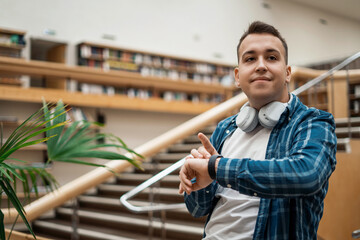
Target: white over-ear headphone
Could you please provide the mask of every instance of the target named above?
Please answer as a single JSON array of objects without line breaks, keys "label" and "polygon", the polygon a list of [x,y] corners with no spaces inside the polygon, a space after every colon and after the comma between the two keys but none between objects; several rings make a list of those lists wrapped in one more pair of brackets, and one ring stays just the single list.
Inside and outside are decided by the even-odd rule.
[{"label": "white over-ear headphone", "polygon": [[275,101],[269,103],[261,108],[259,112],[254,108],[250,107],[249,102],[246,103],[241,109],[236,119],[236,124],[239,128],[245,132],[250,132],[254,130],[260,121],[261,125],[266,128],[271,129],[276,125],[279,120],[281,115],[286,109],[286,104],[279,102]]}]

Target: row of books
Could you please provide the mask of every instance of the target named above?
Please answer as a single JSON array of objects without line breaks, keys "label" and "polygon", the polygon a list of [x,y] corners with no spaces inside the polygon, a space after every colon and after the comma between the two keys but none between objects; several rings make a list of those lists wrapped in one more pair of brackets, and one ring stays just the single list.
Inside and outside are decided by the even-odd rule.
[{"label": "row of books", "polygon": [[0,75],[0,85],[17,86],[25,88],[28,88],[30,83],[30,79],[28,77],[24,76],[14,76]]},{"label": "row of books", "polygon": [[221,76],[217,75],[197,73],[191,73],[184,71],[171,70],[167,69],[151,67],[144,66],[140,67],[134,63],[117,61],[112,60],[102,61],[91,59],[81,59],[79,64],[91,67],[104,69],[105,71],[110,70],[121,70],[134,72],[138,72],[145,77],[150,76],[164,78],[169,78],[173,80],[192,80],[198,83],[207,83],[209,84],[214,83],[216,84],[224,82],[224,79],[231,78],[233,83],[233,75],[231,74]]},{"label": "row of books", "polygon": [[[358,99],[354,99],[356,100],[353,100],[351,104],[352,106],[353,111],[355,114],[359,114],[360,112],[360,101]],[[359,98],[360,96],[360,85],[355,85],[352,90],[355,98]]]},{"label": "row of books", "polygon": [[0,76],[0,85],[6,85],[17,86],[21,86],[22,84],[21,79],[17,77]]},{"label": "row of books", "polygon": [[95,47],[87,45],[82,45],[81,44],[79,58],[89,59],[94,58],[100,61],[104,61],[109,60],[121,62],[126,62],[134,64],[141,66],[146,66],[158,68],[171,69],[179,69],[183,71],[190,72],[206,74],[226,75],[233,71],[232,67],[221,66],[213,64],[174,59],[146,54],[139,53],[120,50],[116,50],[107,48],[103,48]]},{"label": "row of books", "polygon": [[207,102],[219,102],[223,101],[224,96],[220,95],[221,94],[210,96],[203,96],[201,100],[199,94],[188,94],[181,92],[165,91],[155,95],[153,91],[147,89],[131,88],[107,86],[99,85],[95,84],[79,83],[75,80],[67,80],[66,86],[68,91],[73,92],[81,92],[84,94],[104,94],[109,96],[113,96],[116,94],[124,95],[130,98],[137,98],[146,100],[152,97],[159,97],[167,101],[185,101],[200,102],[198,101]]},{"label": "row of books", "polygon": [[94,118],[89,114],[81,108],[72,106],[66,113],[67,119],[68,120],[69,120],[72,122],[79,121],[83,121],[83,120],[91,122],[94,122]]},{"label": "row of books", "polygon": [[19,58],[23,57],[21,55],[21,50],[19,49],[14,49],[3,47],[0,45],[0,56],[9,57]]},{"label": "row of books", "polygon": [[0,44],[5,45],[17,45],[24,46],[25,44],[24,36],[23,35],[13,34],[2,34],[4,33],[0,34]]}]

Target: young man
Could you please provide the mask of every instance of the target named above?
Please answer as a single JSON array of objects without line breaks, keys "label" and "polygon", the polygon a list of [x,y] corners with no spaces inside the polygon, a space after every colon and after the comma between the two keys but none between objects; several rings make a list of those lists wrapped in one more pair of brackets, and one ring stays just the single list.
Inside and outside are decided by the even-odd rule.
[{"label": "young man", "polygon": [[185,194],[185,202],[190,213],[196,217],[209,215],[204,232],[204,239],[316,239],[318,226],[323,212],[323,203],[328,187],[328,179],[335,168],[336,140],[334,119],[331,114],[303,105],[296,96],[288,93],[288,85],[291,75],[291,67],[287,65],[287,44],[280,34],[273,26],[260,22],[253,22],[241,38],[237,48],[238,54],[238,66],[235,70],[236,83],[248,97],[249,102],[241,109],[239,113],[220,122],[210,139],[201,133],[198,135],[203,145],[197,150],[193,149],[181,169],[179,192]]}]

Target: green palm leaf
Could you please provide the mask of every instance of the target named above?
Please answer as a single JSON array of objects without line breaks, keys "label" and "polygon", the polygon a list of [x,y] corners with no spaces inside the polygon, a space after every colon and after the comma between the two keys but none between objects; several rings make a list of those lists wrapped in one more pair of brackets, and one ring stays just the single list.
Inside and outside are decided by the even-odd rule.
[{"label": "green palm leaf", "polygon": [[[135,166],[141,168],[137,161],[117,152],[104,150],[109,147],[119,149],[131,153],[135,156],[142,158],[142,156],[129,149],[121,139],[115,136],[110,134],[97,133],[90,127],[95,124],[85,121],[72,122],[69,127],[65,128],[63,126],[51,129],[52,130],[47,131],[47,137],[53,137],[47,141],[49,161],[59,161],[72,163],[85,164],[90,166],[105,167],[103,164],[95,164],[81,159],[92,158],[97,158],[109,160],[127,160]],[[60,101],[53,114],[48,108],[46,104],[44,106],[45,117],[47,122],[47,127],[49,127],[53,124],[59,124],[65,120],[65,116],[61,113],[65,111],[61,102]],[[100,139],[104,139],[112,143],[105,144],[96,142]],[[62,115],[50,122],[54,113]]]},{"label": "green palm leaf", "polygon": [[[0,177],[0,186],[2,189],[6,194],[13,205],[14,207],[17,211],[27,227],[32,235],[36,240],[36,237],[32,230],[30,225],[25,216],[25,211],[10,183],[7,178]],[[2,220],[0,228],[1,230],[0,232],[5,232],[4,227],[4,221]]]},{"label": "green palm leaf", "polygon": [[[68,122],[66,119],[66,111],[63,102],[59,101],[54,109],[49,110],[49,105],[44,102],[43,108],[33,114],[14,130],[14,131],[4,143],[3,138],[2,124],[0,131],[0,191],[4,192],[25,223],[32,235],[36,238],[25,216],[25,211],[16,194],[17,179],[21,181],[26,198],[30,201],[30,193],[33,192],[38,196],[38,184],[40,180],[44,186],[52,192],[58,185],[56,180],[51,174],[46,171],[46,166],[53,161],[57,161],[87,165],[97,167],[106,167],[105,165],[93,163],[85,160],[89,158],[97,158],[109,160],[124,160],[128,161],[135,166],[141,168],[137,161],[120,153],[106,150],[108,148],[116,149],[130,153],[135,157],[143,158],[143,157],[127,147],[127,145],[119,138],[111,134],[96,133],[91,127],[93,125],[102,125],[98,123],[91,123],[86,121],[74,122],[65,127]],[[9,157],[16,151],[22,148],[44,142],[47,142],[49,162],[42,167],[38,167],[25,165],[18,165],[5,163],[5,161],[13,160],[22,161]],[[0,210],[0,239],[5,239],[3,214]],[[33,139],[43,133],[47,135],[38,139]],[[98,139],[105,139],[106,143],[97,143]]]}]

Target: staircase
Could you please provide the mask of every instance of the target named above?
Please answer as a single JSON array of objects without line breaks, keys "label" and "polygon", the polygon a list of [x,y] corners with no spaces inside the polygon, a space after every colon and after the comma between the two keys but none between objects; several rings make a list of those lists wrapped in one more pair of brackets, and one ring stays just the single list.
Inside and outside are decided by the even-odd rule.
[{"label": "staircase", "polygon": [[[154,212],[151,219],[151,213],[137,214],[132,213],[120,204],[119,198],[123,194],[129,191],[155,174],[171,165],[188,154],[192,149],[200,147],[200,142],[196,135],[192,135],[162,152],[152,157],[150,161],[143,163],[144,171],[136,169],[132,172],[126,172],[106,183],[99,185],[92,193],[84,194],[78,197],[76,204],[70,203],[64,205],[54,210],[52,216],[39,218],[32,223],[33,229],[37,236],[47,237],[53,239],[77,239],[71,236],[73,231],[71,222],[78,221],[78,231],[79,239],[84,240],[97,240],[104,239],[108,240],[139,239],[150,239],[148,236],[152,235],[151,239],[168,239],[174,240],[187,239],[201,239],[205,218],[201,218],[197,219],[192,217],[185,208],[174,210],[168,210],[164,215],[159,212]],[[174,171],[159,182],[135,196],[130,202],[137,206],[149,205],[152,198],[154,203],[183,203],[183,196],[178,193],[179,180],[178,177],[178,171]],[[205,128],[202,132],[210,137],[216,125]],[[78,219],[75,217],[74,210],[77,211]]]},{"label": "staircase", "polygon": [[353,117],[349,119],[347,118],[340,119],[336,119],[336,130],[335,130],[338,140],[337,149],[338,153],[340,151],[351,152],[350,145],[350,139],[355,138],[359,139],[360,137],[360,117]]}]

